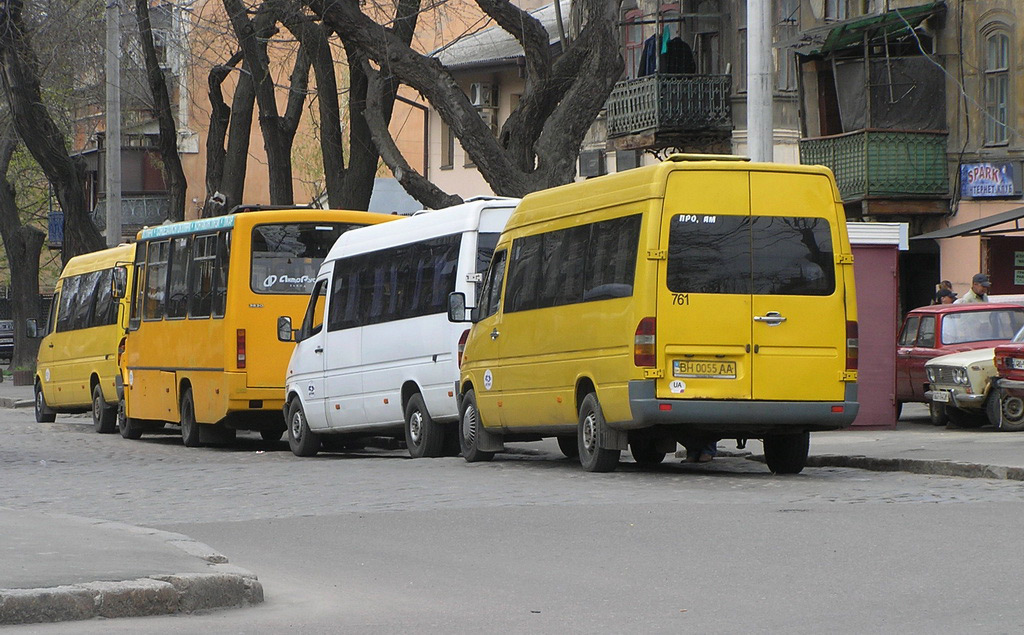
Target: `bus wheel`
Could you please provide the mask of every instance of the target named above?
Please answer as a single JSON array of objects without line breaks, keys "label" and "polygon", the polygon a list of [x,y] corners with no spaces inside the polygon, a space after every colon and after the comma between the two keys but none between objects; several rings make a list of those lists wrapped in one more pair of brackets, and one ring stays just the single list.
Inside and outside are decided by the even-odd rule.
[{"label": "bus wheel", "polygon": [[185,390],[181,400],[180,411],[180,422],[182,439],[185,447],[199,447],[201,444],[199,425],[195,418],[195,411],[192,390],[190,387]]},{"label": "bus wheel", "polygon": [[809,448],[809,431],[796,434],[790,434],[766,436],[763,440],[765,460],[772,473],[779,474],[799,474],[806,465]]},{"label": "bus wheel", "polygon": [[620,451],[600,447],[600,438],[606,425],[601,408],[595,393],[590,393],[584,399],[581,405],[579,415],[577,442],[580,462],[583,468],[589,472],[610,472],[616,468],[620,457]]},{"label": "bus wheel", "polygon": [[444,430],[432,420],[426,408],[421,395],[417,393],[410,398],[405,411],[405,436],[408,452],[412,458],[433,457],[442,456],[444,447]]},{"label": "bus wheel", "polygon": [[579,449],[577,439],[575,436],[559,436],[557,439],[558,447],[565,457],[572,459],[578,458],[579,454]]},{"label": "bus wheel", "polygon": [[118,430],[123,438],[128,439],[140,439],[143,433],[144,426],[139,420],[127,417],[125,407],[125,402],[122,398],[118,403],[117,418],[117,424]]},{"label": "bus wheel", "polygon": [[630,452],[637,464],[644,466],[654,466],[662,463],[666,455],[666,452],[660,452],[655,449],[655,439],[645,438],[632,441],[629,444]]},{"label": "bus wheel", "polygon": [[34,402],[35,418],[36,422],[43,423],[55,422],[56,413],[47,406],[40,384],[36,381],[35,388]]},{"label": "bus wheel", "polygon": [[459,424],[459,436],[461,452],[465,460],[470,463],[474,462],[489,461],[494,458],[494,452],[480,450],[478,444],[480,433],[481,423],[473,389],[468,390],[463,398]]},{"label": "bus wheel", "polygon": [[293,398],[290,404],[288,418],[288,437],[290,449],[296,456],[303,457],[315,456],[320,448],[320,436],[310,430],[299,398]]},{"label": "bus wheel", "polygon": [[92,399],[92,416],[94,429],[97,433],[108,434],[117,431],[117,407],[108,406],[104,398],[101,386],[97,383],[93,388]]}]

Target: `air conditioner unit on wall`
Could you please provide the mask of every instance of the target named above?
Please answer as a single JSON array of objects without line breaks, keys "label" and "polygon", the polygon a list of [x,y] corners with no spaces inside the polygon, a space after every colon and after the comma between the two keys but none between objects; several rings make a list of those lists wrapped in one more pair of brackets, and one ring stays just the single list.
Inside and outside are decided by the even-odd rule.
[{"label": "air conditioner unit on wall", "polygon": [[489,83],[483,83],[475,82],[470,85],[470,92],[469,97],[472,105],[476,107],[489,108],[494,106],[493,86]]}]

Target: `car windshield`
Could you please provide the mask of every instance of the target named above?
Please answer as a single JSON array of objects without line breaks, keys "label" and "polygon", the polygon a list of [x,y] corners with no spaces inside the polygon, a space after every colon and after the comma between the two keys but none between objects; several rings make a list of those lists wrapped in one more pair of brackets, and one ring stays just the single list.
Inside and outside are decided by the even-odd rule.
[{"label": "car windshield", "polygon": [[944,316],[941,329],[942,333],[942,342],[947,345],[992,340],[1009,340],[1021,337],[1020,331],[1024,326],[1024,311],[1009,309],[1001,309],[986,311],[974,311],[958,313],[951,313]]}]

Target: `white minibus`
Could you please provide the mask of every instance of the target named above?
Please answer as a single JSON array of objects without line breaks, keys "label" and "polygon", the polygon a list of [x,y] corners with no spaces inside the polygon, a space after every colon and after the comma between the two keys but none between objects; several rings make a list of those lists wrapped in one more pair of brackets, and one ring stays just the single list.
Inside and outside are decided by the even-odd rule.
[{"label": "white minibus", "polygon": [[298,341],[287,369],[284,407],[290,447],[297,456],[315,456],[325,435],[358,436],[404,434],[410,456],[417,458],[457,454],[458,442],[455,425],[459,417],[455,394],[460,348],[468,333],[466,326],[447,321],[447,296],[454,291],[464,292],[475,301],[476,289],[491,258],[495,244],[518,199],[479,197],[446,209],[420,212],[397,222],[353,230],[339,237],[319,270],[301,326],[293,332],[291,318],[283,315],[278,324],[278,339]]}]

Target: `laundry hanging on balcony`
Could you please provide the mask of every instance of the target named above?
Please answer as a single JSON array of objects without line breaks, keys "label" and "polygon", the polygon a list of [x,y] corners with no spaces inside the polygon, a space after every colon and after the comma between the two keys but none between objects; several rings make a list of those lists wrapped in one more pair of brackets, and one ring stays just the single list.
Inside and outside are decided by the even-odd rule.
[{"label": "laundry hanging on balcony", "polygon": [[[666,40],[665,36],[656,35],[649,36],[644,42],[639,68],[637,76],[642,77],[660,72],[667,74],[692,74],[696,72],[696,66],[691,47],[681,38],[677,36]],[[669,33],[666,26],[665,34]]]}]

